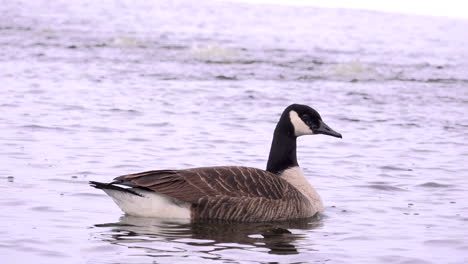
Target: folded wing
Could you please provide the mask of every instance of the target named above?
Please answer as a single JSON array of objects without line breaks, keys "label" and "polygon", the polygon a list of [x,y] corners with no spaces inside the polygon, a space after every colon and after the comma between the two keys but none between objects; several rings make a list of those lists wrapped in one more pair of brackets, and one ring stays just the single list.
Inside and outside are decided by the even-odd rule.
[{"label": "folded wing", "polygon": [[196,218],[209,218],[246,221],[253,219],[263,218],[267,220],[271,217],[279,220],[278,215],[285,219],[298,214],[310,214],[307,209],[309,205],[301,199],[302,194],[294,188],[287,182],[278,176],[263,170],[252,168],[231,166],[233,167],[211,167],[180,170],[158,170],[126,175],[117,177],[113,183],[135,187],[140,187],[160,193],[181,201],[192,203],[192,215]]}]

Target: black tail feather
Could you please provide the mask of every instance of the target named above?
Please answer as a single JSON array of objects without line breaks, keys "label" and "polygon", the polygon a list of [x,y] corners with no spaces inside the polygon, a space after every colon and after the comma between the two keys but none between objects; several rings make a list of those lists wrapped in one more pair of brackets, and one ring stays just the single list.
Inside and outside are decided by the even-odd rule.
[{"label": "black tail feather", "polygon": [[142,195],[128,188],[124,188],[119,186],[117,186],[111,183],[104,183],[93,181],[91,181],[89,182],[90,186],[91,186],[98,189],[109,189],[114,190],[131,193],[131,194],[136,195],[142,197]]}]

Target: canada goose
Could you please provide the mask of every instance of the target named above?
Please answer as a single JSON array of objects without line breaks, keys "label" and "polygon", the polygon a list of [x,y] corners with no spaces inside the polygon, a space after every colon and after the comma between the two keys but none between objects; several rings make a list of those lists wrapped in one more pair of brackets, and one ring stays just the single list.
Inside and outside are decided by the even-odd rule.
[{"label": "canada goose", "polygon": [[275,129],[266,170],[246,167],[231,166],[194,168],[181,170],[156,170],[121,176],[116,178],[111,183],[90,182],[91,186],[102,190],[107,193],[126,214],[135,216],[192,219],[192,221],[214,219],[248,222],[275,221],[310,217],[323,210],[323,204],[317,192],[307,181],[298,165],[296,154],[296,138],[303,135],[322,134],[341,138],[342,136],[326,125],[317,111],[306,105],[293,104],[287,107],[282,114]]}]

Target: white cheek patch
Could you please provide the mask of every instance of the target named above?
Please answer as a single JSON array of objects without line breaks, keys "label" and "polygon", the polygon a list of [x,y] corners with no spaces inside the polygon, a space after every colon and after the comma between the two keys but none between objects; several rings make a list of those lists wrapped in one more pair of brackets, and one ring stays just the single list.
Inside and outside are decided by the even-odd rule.
[{"label": "white cheek patch", "polygon": [[290,119],[295,131],[295,136],[310,135],[314,134],[313,133],[313,132],[304,122],[298,115],[297,112],[294,111],[290,111],[289,115],[290,117]]}]

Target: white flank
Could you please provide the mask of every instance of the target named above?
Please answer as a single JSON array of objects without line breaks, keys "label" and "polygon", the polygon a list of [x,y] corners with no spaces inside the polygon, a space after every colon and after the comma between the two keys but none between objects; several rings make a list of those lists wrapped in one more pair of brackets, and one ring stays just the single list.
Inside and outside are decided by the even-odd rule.
[{"label": "white flank", "polygon": [[175,203],[174,200],[164,195],[149,191],[131,189],[134,191],[144,196],[141,197],[127,192],[109,189],[103,189],[126,214],[134,216],[167,218],[190,219],[190,205],[187,203]]},{"label": "white flank", "polygon": [[321,212],[324,210],[322,201],[319,195],[313,186],[308,182],[304,176],[300,167],[296,166],[285,170],[282,172],[281,177],[287,181],[301,192],[310,202],[312,206],[317,212]]},{"label": "white flank", "polygon": [[295,135],[298,136],[307,135],[311,135],[314,133],[313,132],[304,122],[295,111],[290,111],[289,114],[291,122],[292,123],[295,130]]}]

